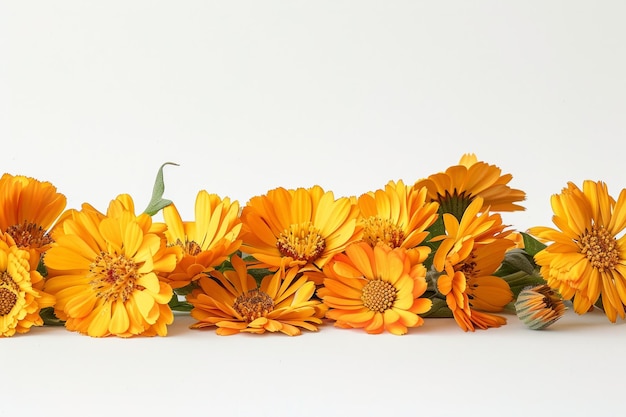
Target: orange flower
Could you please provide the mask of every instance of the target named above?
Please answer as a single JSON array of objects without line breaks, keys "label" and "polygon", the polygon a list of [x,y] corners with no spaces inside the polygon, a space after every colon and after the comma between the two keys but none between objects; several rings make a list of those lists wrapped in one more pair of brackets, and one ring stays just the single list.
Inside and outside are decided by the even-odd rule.
[{"label": "orange flower", "polygon": [[163,209],[163,214],[167,229],[165,233],[169,245],[179,245],[183,251],[183,257],[172,272],[162,279],[171,285],[174,289],[183,287],[203,276],[228,259],[230,255],[237,251],[241,245],[241,241],[238,237],[241,229],[241,222],[239,218],[239,206],[236,201],[231,203],[229,198],[222,199],[216,195],[203,190],[198,193],[195,204],[195,222],[184,222],[174,204],[171,204]]},{"label": "orange flower", "polygon": [[65,208],[66,202],[65,196],[57,191],[56,187],[48,182],[44,182],[24,176],[15,176],[5,173],[0,179],[0,231],[8,233],[12,237],[19,248],[32,251],[32,256],[37,258],[50,247],[52,240],[48,233],[54,222]]},{"label": "orange flower", "polygon": [[44,289],[57,297],[55,313],[59,319],[65,320],[66,329],[97,337],[112,335],[127,337],[138,335],[167,335],[166,325],[173,322],[173,315],[168,305],[173,293],[169,285],[160,281],[159,277],[173,270],[181,254],[180,246],[166,247],[161,225],[153,226],[151,217],[146,214],[135,215],[133,202],[129,195],[121,195],[110,203],[106,216],[86,204],[81,211],[71,210],[64,214],[62,223],[55,228],[55,242],[46,254],[45,262],[49,273]]},{"label": "orange flower", "polygon": [[211,277],[203,277],[198,280],[200,288],[195,289],[186,300],[194,306],[190,314],[199,321],[190,327],[197,329],[213,326],[217,327],[217,335],[230,335],[242,332],[247,333],[281,332],[291,336],[299,335],[302,328],[315,332],[327,308],[318,301],[311,299],[315,291],[315,285],[304,276],[298,276],[297,271],[292,268],[286,272],[280,268],[275,274],[264,277],[259,287],[252,276],[248,274],[246,265],[240,257],[234,255],[231,260],[234,269],[223,272],[215,271],[210,273]]},{"label": "orange flower", "polygon": [[419,298],[427,289],[425,278],[426,270],[422,264],[412,264],[405,250],[400,248],[392,249],[378,244],[373,248],[364,242],[351,244],[342,254],[336,255],[324,269],[324,286],[318,290],[318,295],[330,309],[326,314],[328,318],[336,320],[335,326],[345,328],[362,328],[368,333],[374,334],[381,333],[385,330],[397,335],[406,334],[409,327],[420,327],[424,320],[418,315],[428,312],[432,305],[431,299]]},{"label": "orange flower", "polygon": [[10,235],[0,232],[0,336],[12,336],[16,333],[27,333],[32,326],[43,326],[43,321],[39,315],[41,308],[54,306],[55,298],[42,290],[44,282],[42,277],[37,271],[38,257],[32,258],[29,251],[19,249]]},{"label": "orange flower", "polygon": [[426,246],[420,246],[429,233],[427,229],[434,223],[438,216],[437,211],[439,207],[437,203],[426,203],[427,192],[426,188],[418,189],[406,185],[401,181],[396,182],[390,181],[383,190],[379,190],[361,195],[358,199],[358,204],[360,211],[360,221],[363,228],[363,238],[370,246],[383,245],[392,248],[401,247],[406,249],[415,264],[425,261],[431,249]]},{"label": "orange flower", "polygon": [[443,173],[437,173],[415,183],[416,188],[426,187],[428,191],[428,199],[439,202],[441,212],[454,214],[459,220],[467,206],[479,196],[484,200],[484,210],[489,209],[493,211],[514,211],[525,210],[522,206],[515,204],[525,199],[525,193],[520,190],[510,188],[507,184],[511,181],[513,175],[509,174],[502,175],[499,167],[478,160],[474,154],[464,154],[458,165],[451,166]]},{"label": "orange flower", "polygon": [[502,310],[506,304],[512,301],[513,295],[506,281],[493,275],[503,261],[506,251],[515,245],[515,242],[507,237],[510,232],[504,230],[500,215],[487,212],[479,213],[483,205],[483,200],[479,197],[467,207],[460,223],[452,214],[444,214],[445,229],[447,234],[433,239],[442,241],[434,256],[433,265],[437,271],[442,272],[437,281],[437,287],[440,293],[444,295],[458,325],[465,331],[474,331],[476,327],[482,329],[501,326],[507,322],[504,318],[479,311],[497,312]]},{"label": "orange flower", "polygon": [[541,267],[540,272],[550,287],[558,291],[565,300],[573,299],[573,308],[576,313],[581,314],[587,313],[600,298],[606,316],[612,322],[625,317],[624,305],[626,305],[626,236],[622,233],[626,227],[626,189],[621,191],[617,201],[609,195],[606,183],[586,180],[582,190],[570,182],[561,193],[552,196],[551,203],[554,212],[553,221],[558,228],[536,227],[530,229],[530,233],[547,243],[547,247],[535,255],[535,261]]},{"label": "orange flower", "polygon": [[328,260],[335,254],[342,251],[351,242],[357,241],[361,238],[360,228],[357,224],[358,207],[352,199],[344,197],[336,199],[331,191],[325,192],[319,185],[308,189],[302,188],[291,190],[280,188],[269,191],[266,195],[253,197],[243,209],[241,216],[243,224],[242,237],[243,241],[242,250],[251,255],[258,261],[251,267],[267,268],[273,271],[279,268],[296,268],[302,271],[320,271]]}]

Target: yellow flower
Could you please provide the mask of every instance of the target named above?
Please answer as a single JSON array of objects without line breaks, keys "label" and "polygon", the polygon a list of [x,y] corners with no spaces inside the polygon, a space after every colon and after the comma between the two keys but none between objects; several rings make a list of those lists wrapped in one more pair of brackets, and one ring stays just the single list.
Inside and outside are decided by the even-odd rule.
[{"label": "yellow flower", "polygon": [[279,268],[297,268],[303,271],[320,271],[328,260],[336,253],[340,252],[349,244],[361,238],[360,228],[357,224],[358,208],[355,201],[345,197],[336,199],[331,191],[325,192],[319,185],[308,189],[302,188],[291,190],[280,188],[268,191],[267,195],[253,197],[243,209],[241,216],[243,224],[242,236],[243,242],[242,251],[251,255],[259,262],[252,267],[267,268],[273,271]]},{"label": "yellow flower", "polygon": [[194,306],[190,314],[199,321],[190,327],[198,329],[216,325],[218,335],[230,335],[242,332],[248,333],[281,332],[291,336],[299,335],[302,328],[315,332],[326,310],[325,306],[316,300],[310,300],[315,291],[315,285],[304,276],[300,276],[294,268],[286,272],[280,268],[275,274],[266,276],[258,287],[253,277],[248,274],[246,265],[240,257],[234,255],[231,260],[234,269],[223,272],[211,271],[211,277],[203,277],[198,280],[200,288],[195,289],[186,300]]},{"label": "yellow flower", "polygon": [[550,287],[558,291],[565,300],[573,299],[573,309],[579,314],[585,314],[601,298],[602,306],[607,317],[611,322],[615,322],[618,316],[623,319],[625,315],[624,308],[626,301],[626,236],[622,233],[626,227],[626,188],[621,191],[617,201],[609,195],[607,186],[603,183],[585,180],[582,190],[570,181],[560,194],[552,195],[551,204],[554,212],[553,221],[558,228],[536,227],[530,229],[530,233],[547,243],[547,247],[535,255],[535,261],[541,267],[540,272]]},{"label": "yellow flower", "polygon": [[501,326],[507,322],[504,318],[479,311],[494,312],[501,311],[505,305],[512,301],[513,295],[506,281],[493,275],[503,261],[506,251],[515,245],[515,242],[507,237],[510,232],[504,230],[500,215],[487,212],[479,213],[484,204],[479,196],[467,208],[460,222],[451,214],[443,214],[446,234],[433,240],[442,240],[434,256],[433,265],[436,270],[444,273],[437,279],[437,288],[446,298],[446,303],[451,310],[458,325],[465,331],[474,331],[476,327],[482,329]]},{"label": "yellow flower", "polygon": [[363,328],[367,333],[376,334],[385,331],[398,335],[407,334],[408,328],[421,326],[424,319],[418,315],[428,312],[432,305],[431,299],[419,298],[427,289],[425,278],[426,270],[422,264],[412,264],[405,250],[401,248],[391,249],[385,246],[378,245],[373,248],[364,242],[351,244],[343,253],[337,255],[324,267],[324,286],[318,290],[318,295],[329,308],[326,317],[335,320],[335,326],[343,328]]},{"label": "yellow flower", "polygon": [[112,335],[127,337],[138,335],[167,335],[166,325],[173,323],[173,315],[168,305],[173,293],[169,285],[160,281],[159,277],[173,270],[181,253],[180,247],[166,247],[162,232],[163,226],[153,226],[151,217],[146,214],[135,215],[133,202],[129,195],[121,195],[109,205],[106,216],[87,204],[81,211],[71,210],[64,214],[63,221],[55,230],[55,242],[46,254],[45,261],[49,274],[44,289],[57,297],[55,313],[59,319],[65,320],[66,329],[97,337]]},{"label": "yellow flower", "polygon": [[239,235],[241,228],[241,222],[239,218],[239,206],[237,202],[231,202],[229,198],[221,199],[216,195],[203,190],[198,193],[195,204],[195,222],[183,222],[179,213],[173,203],[163,209],[163,214],[167,229],[165,233],[169,245],[179,245],[183,251],[183,257],[172,272],[166,275],[163,280],[171,285],[174,289],[183,287],[203,276],[228,259],[230,255],[239,249],[241,242]]},{"label": "yellow flower", "polygon": [[48,182],[44,182],[24,176],[15,176],[5,173],[0,179],[0,231],[8,233],[12,237],[19,248],[31,251],[33,257],[37,257],[48,249],[52,240],[48,233],[54,222],[65,208],[66,202],[65,196],[57,191],[56,187]]},{"label": "yellow flower", "polygon": [[44,323],[39,315],[41,308],[54,306],[55,298],[42,290],[44,280],[36,269],[38,264],[38,257],[32,259],[29,251],[19,249],[10,235],[0,232],[0,336],[12,336],[16,333],[27,333],[32,326],[40,326]]},{"label": "yellow flower", "polygon": [[406,249],[415,264],[424,261],[430,252],[430,248],[420,245],[429,234],[427,230],[437,219],[437,211],[439,207],[437,203],[425,201],[427,192],[425,188],[417,189],[406,185],[401,181],[396,182],[390,181],[383,190],[379,190],[361,195],[358,199],[358,204],[360,211],[360,222],[363,228],[363,239],[371,246],[384,245],[390,248],[402,247]]},{"label": "yellow flower", "polygon": [[509,174],[502,175],[499,167],[478,160],[474,154],[464,154],[458,165],[451,166],[443,173],[434,174],[425,179],[419,181],[415,184],[416,188],[426,187],[428,191],[428,198],[432,201],[440,202],[440,210],[445,213],[453,213],[459,220],[464,210],[475,198],[480,197],[484,200],[484,209],[488,208],[492,211],[512,211],[525,210],[522,206],[514,203],[525,200],[525,193],[520,190],[510,188],[507,184],[511,181],[513,175]]}]

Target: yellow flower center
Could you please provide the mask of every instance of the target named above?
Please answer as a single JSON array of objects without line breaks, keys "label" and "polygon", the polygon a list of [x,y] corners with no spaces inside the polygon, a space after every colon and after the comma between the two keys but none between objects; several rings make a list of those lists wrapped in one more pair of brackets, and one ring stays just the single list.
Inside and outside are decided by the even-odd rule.
[{"label": "yellow flower center", "polygon": [[382,313],[386,310],[392,307],[397,298],[397,291],[395,287],[389,283],[385,281],[377,279],[378,280],[371,280],[362,290],[361,300],[363,301],[363,305],[370,310]]},{"label": "yellow flower center", "polygon": [[322,255],[326,247],[325,239],[320,234],[319,230],[312,225],[310,221],[299,225],[295,224],[290,225],[289,230],[285,229],[279,236],[276,245],[279,251],[283,256],[290,257],[298,261],[313,262]]},{"label": "yellow flower center", "polygon": [[363,240],[373,247],[379,244],[383,244],[391,248],[400,247],[404,239],[404,232],[389,219],[382,219],[376,216],[372,216],[364,220]]},{"label": "yellow flower center", "polygon": [[592,266],[596,268],[601,272],[607,270],[614,269],[620,260],[620,253],[617,247],[617,239],[602,226],[593,225],[590,231],[588,231],[580,237],[579,245],[582,254],[585,254]]},{"label": "yellow flower center", "polygon": [[6,231],[14,240],[17,246],[21,248],[40,248],[52,243],[52,240],[46,231],[40,226],[34,223],[30,223],[25,220],[23,223],[10,226]]},{"label": "yellow flower center", "polygon": [[124,255],[112,255],[102,251],[90,265],[89,275],[91,278],[90,284],[95,291],[97,296],[106,300],[104,301],[113,301],[120,299],[124,302],[129,299],[133,291],[138,290],[140,291],[146,288],[136,283],[139,276],[135,262],[131,259],[126,258]]},{"label": "yellow flower center", "polygon": [[237,297],[233,305],[233,309],[242,316],[243,319],[247,322],[251,322],[259,318],[264,316],[273,310],[274,306],[274,301],[268,294],[258,289],[254,289],[248,291],[248,292]]},{"label": "yellow flower center", "polygon": [[0,317],[4,316],[10,313],[13,308],[17,302],[17,295],[18,287],[9,274],[5,270],[5,272],[0,273]]},{"label": "yellow flower center", "polygon": [[175,245],[177,245],[181,247],[185,253],[192,256],[196,256],[202,252],[202,249],[199,244],[192,240],[193,241],[186,241],[184,244],[180,239],[176,239]]}]

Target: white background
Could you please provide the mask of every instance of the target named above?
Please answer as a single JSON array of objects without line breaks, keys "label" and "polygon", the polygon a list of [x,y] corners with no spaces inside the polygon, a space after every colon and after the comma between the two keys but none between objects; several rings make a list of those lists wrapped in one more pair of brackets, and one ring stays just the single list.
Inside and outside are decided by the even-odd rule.
[{"label": "white background", "polygon": [[[169,160],[181,165],[165,168],[166,194],[190,220],[196,192],[202,188],[241,202],[277,186],[296,187],[318,184],[339,196],[358,195],[400,178],[409,184],[456,163],[468,151],[514,175],[511,186],[527,191],[526,212],[503,215],[506,222],[519,230],[551,223],[550,195],[559,192],[569,181],[604,180],[615,197],[625,185],[622,141],[626,136],[626,3],[618,1],[430,1],[309,1],[28,1],[0,2],[0,171],[51,181],[68,197],[68,209],[86,201],[103,210],[118,193],[130,192],[140,210],[147,204],[157,167]],[[88,338],[57,328],[37,328],[26,335],[0,341],[0,417],[44,412],[50,415],[269,415],[273,416],[334,415],[571,415],[616,414],[623,401],[625,329],[623,323],[611,325],[600,313],[581,317],[570,313],[546,332],[529,332],[512,315],[506,327],[465,335],[449,320],[431,320],[405,337],[375,336],[324,326],[319,333],[293,338],[279,335],[218,337],[212,332],[190,331],[191,318],[178,316],[167,338],[121,340]]]}]

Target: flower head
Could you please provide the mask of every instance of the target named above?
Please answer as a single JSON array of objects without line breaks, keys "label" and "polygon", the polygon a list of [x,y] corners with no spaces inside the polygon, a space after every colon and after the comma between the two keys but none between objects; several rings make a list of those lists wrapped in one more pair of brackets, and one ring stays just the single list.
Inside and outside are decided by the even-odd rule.
[{"label": "flower head", "polygon": [[243,209],[241,215],[243,223],[242,237],[243,241],[242,250],[255,258],[258,262],[254,267],[267,268],[274,271],[279,268],[296,268],[303,271],[319,271],[334,254],[340,252],[349,244],[360,239],[360,228],[357,224],[358,207],[354,201],[346,197],[336,199],[331,191],[325,192],[321,187],[315,186],[309,189],[301,188],[290,190],[279,188],[269,191],[266,195],[253,197]]},{"label": "flower head", "polygon": [[230,335],[238,333],[248,333],[281,332],[291,336],[300,335],[300,328],[316,332],[326,309],[319,301],[311,299],[315,291],[315,285],[293,268],[287,271],[280,269],[275,273],[262,279],[260,287],[248,272],[245,262],[235,254],[231,259],[233,269],[224,272],[212,271],[209,276],[198,279],[199,288],[194,290],[186,299],[194,306],[190,314],[199,321],[190,327],[198,329],[216,325],[218,335]]},{"label": "flower head", "polygon": [[391,249],[382,245],[372,247],[364,241],[350,245],[343,253],[337,255],[324,267],[324,286],[318,290],[318,294],[329,308],[326,317],[335,320],[335,326],[345,328],[363,328],[366,332],[374,334],[386,331],[398,335],[407,334],[408,328],[421,326],[424,320],[418,315],[428,312],[433,304],[430,299],[420,297],[427,289],[425,278],[426,270],[422,264],[412,264],[405,250],[401,248]]},{"label": "flower head", "polygon": [[46,255],[45,262],[49,272],[45,290],[57,296],[55,313],[59,319],[65,320],[66,329],[97,337],[112,335],[127,337],[138,335],[167,335],[166,325],[173,321],[173,315],[168,305],[173,293],[169,285],[160,281],[159,277],[172,271],[181,255],[179,246],[166,247],[161,225],[153,226],[151,217],[146,214],[135,215],[133,202],[129,195],[121,195],[109,205],[106,215],[99,212],[89,205],[84,205],[81,211],[71,210],[63,216],[63,221],[55,230],[55,242]]},{"label": "flower head", "polygon": [[505,305],[512,301],[513,295],[506,281],[493,275],[503,261],[506,251],[515,245],[514,241],[507,238],[509,232],[505,231],[499,214],[491,214],[487,211],[480,213],[483,203],[480,196],[468,206],[460,222],[451,214],[444,214],[446,234],[434,239],[442,241],[434,256],[433,266],[437,271],[442,272],[437,281],[437,287],[440,293],[444,295],[458,325],[465,331],[474,331],[476,327],[482,329],[501,326],[507,322],[504,318],[484,312],[494,312],[501,311]]},{"label": "flower head", "polygon": [[171,204],[163,209],[163,214],[167,229],[165,233],[168,245],[177,245],[181,247],[183,252],[183,257],[172,272],[166,275],[163,280],[171,285],[174,289],[183,287],[203,276],[228,259],[230,255],[239,249],[241,242],[239,235],[241,228],[241,222],[239,218],[239,206],[237,202],[231,202],[229,198],[222,199],[214,194],[210,194],[203,190],[198,193],[195,204],[195,222],[184,222],[174,204]]},{"label": "flower head", "polygon": [[439,203],[441,212],[453,214],[459,220],[467,206],[478,197],[483,198],[485,210],[488,206],[491,211],[512,211],[525,210],[522,206],[515,203],[525,200],[525,193],[520,190],[510,188],[507,184],[511,181],[513,175],[509,174],[502,175],[499,167],[478,160],[474,154],[465,154],[460,160],[459,164],[449,167],[445,172],[434,174],[425,179],[419,181],[415,184],[416,188],[426,187],[428,191],[428,198]]},{"label": "flower head", "polygon": [[32,326],[42,326],[43,322],[39,314],[42,308],[51,307],[55,303],[55,298],[42,290],[44,282],[42,276],[37,272],[38,258],[32,258],[30,252],[19,248],[10,235],[0,232],[0,336],[12,336],[16,333],[27,333]]},{"label": "flower head", "polygon": [[586,180],[583,184],[582,190],[571,182],[558,194],[552,196],[551,203],[554,212],[553,221],[558,228],[536,227],[530,229],[530,233],[548,243],[547,247],[535,255],[535,261],[541,267],[540,272],[550,287],[558,291],[565,300],[573,299],[573,309],[579,314],[585,314],[600,298],[606,316],[611,322],[615,322],[618,316],[623,319],[625,315],[624,306],[626,302],[626,237],[622,234],[626,226],[626,189],[621,191],[617,201],[609,195],[606,183]]},{"label": "flower head", "polygon": [[48,233],[54,222],[65,208],[67,198],[62,194],[57,192],[57,188],[48,182],[44,182],[25,176],[15,176],[5,173],[0,179],[0,231],[7,233],[12,237],[19,248],[32,251],[35,258],[50,247],[52,240]]},{"label": "flower head", "polygon": [[406,185],[401,181],[396,182],[390,181],[383,190],[379,190],[361,195],[358,199],[358,204],[360,211],[359,219],[363,229],[363,240],[371,246],[382,245],[392,248],[400,247],[405,248],[415,263],[423,262],[430,252],[430,248],[421,245],[430,232],[426,231],[437,219],[438,204],[434,202],[425,202],[427,192],[425,188],[417,189]]}]

